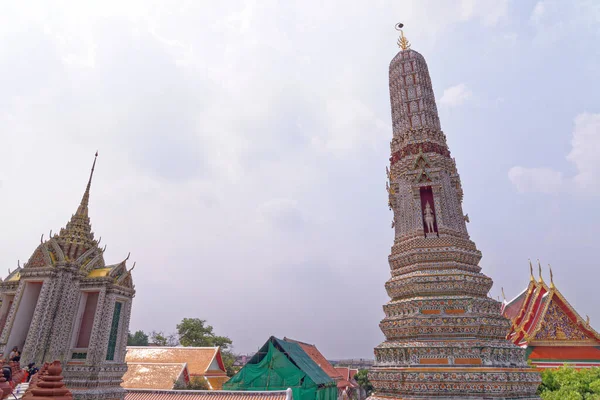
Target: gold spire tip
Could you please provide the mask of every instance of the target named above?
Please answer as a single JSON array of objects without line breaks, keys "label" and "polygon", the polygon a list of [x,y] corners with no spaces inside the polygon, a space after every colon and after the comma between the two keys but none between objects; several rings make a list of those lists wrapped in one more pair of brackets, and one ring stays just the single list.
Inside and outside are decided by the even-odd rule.
[{"label": "gold spire tip", "polygon": [[550,273],[550,280],[551,280],[550,284],[550,288],[553,289],[555,288],[555,286],[553,282],[553,272],[550,264],[548,264]]},{"label": "gold spire tip", "polygon": [[539,283],[543,283],[542,270],[541,264],[538,258],[537,262],[538,260],[538,267],[539,279]]},{"label": "gold spire tip", "polygon": [[535,281],[534,275],[533,272],[533,267],[530,259],[529,259],[530,275],[530,281]]},{"label": "gold spire tip", "polygon": [[408,50],[411,46],[409,41],[408,40],[404,35],[402,28],[404,27],[404,23],[400,23],[396,24],[395,29],[400,32],[401,35],[397,42],[398,46],[403,50]]}]

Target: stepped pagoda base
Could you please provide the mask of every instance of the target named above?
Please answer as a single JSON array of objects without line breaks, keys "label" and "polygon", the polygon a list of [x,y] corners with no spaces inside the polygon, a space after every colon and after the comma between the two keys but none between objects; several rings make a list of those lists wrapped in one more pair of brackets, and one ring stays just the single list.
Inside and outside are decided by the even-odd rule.
[{"label": "stepped pagoda base", "polygon": [[454,399],[471,399],[475,400],[494,399],[539,399],[536,392],[540,382],[539,374],[531,368],[465,367],[453,367],[426,366],[422,367],[389,368],[375,367],[368,374],[376,392],[367,400],[371,400]]}]

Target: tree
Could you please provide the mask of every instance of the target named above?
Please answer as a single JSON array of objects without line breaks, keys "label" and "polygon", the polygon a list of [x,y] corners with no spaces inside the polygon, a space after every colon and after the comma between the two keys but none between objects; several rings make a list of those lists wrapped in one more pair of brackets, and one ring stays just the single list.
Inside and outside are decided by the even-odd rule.
[{"label": "tree", "polygon": [[190,381],[187,385],[177,380],[174,385],[174,390],[208,390],[210,389],[209,385],[207,381],[204,377],[191,377]]},{"label": "tree", "polygon": [[184,318],[177,327],[179,343],[185,347],[206,347],[219,346],[223,350],[227,350],[232,343],[231,339],[227,337],[214,335],[212,326],[206,324],[206,320],[202,320],[198,318]]},{"label": "tree", "polygon": [[370,396],[373,391],[373,387],[368,378],[368,370],[366,369],[360,369],[357,374],[355,374],[354,378],[357,382],[365,391],[367,396]]},{"label": "tree", "polygon": [[175,334],[171,334],[167,335],[160,331],[159,332],[153,331],[150,336],[151,342],[155,345],[164,347],[167,346],[174,347],[172,346],[177,346],[178,342]]},{"label": "tree", "polygon": [[128,340],[127,345],[130,346],[148,346],[149,341],[148,339],[148,335],[143,332],[144,331],[138,330],[132,335],[129,331],[128,336]]},{"label": "tree", "polygon": [[228,377],[230,377],[234,376],[239,368],[235,368],[234,365],[235,362],[237,357],[231,350],[225,350],[221,352],[221,353],[223,361],[226,371]]},{"label": "tree", "polygon": [[555,370],[545,370],[541,373],[542,377],[542,383],[539,388],[538,392],[543,400],[600,400],[600,367],[578,370],[565,366]]}]

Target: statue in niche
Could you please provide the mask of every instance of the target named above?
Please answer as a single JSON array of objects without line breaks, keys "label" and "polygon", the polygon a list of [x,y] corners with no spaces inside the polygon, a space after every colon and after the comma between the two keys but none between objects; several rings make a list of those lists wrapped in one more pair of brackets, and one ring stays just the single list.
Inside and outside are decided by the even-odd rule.
[{"label": "statue in niche", "polygon": [[425,221],[427,225],[428,233],[433,233],[434,231],[434,224],[435,218],[429,202],[427,202],[425,207],[424,216]]}]

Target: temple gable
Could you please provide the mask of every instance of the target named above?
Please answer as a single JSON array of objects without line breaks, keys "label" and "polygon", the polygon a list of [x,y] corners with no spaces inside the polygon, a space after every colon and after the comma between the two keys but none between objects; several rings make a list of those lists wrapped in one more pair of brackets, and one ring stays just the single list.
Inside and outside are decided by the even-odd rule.
[{"label": "temple gable", "polygon": [[539,328],[533,339],[534,341],[541,340],[547,341],[548,340],[567,341],[571,340],[580,341],[580,340],[593,339],[589,335],[582,331],[577,324],[576,320],[568,315],[567,314],[555,299],[551,299],[547,307],[543,317],[539,323]]},{"label": "temple gable", "polygon": [[550,284],[546,284],[541,277],[541,265],[540,268],[540,277],[537,282],[531,275],[530,283],[527,289],[510,302],[504,302],[502,311],[504,316],[512,320],[512,325],[507,335],[507,339],[518,345],[527,349],[527,357],[532,364],[539,368],[555,368],[567,364],[579,368],[595,367],[600,365],[600,336],[590,325],[589,318],[584,320],[565,298],[554,284],[552,274]]}]

